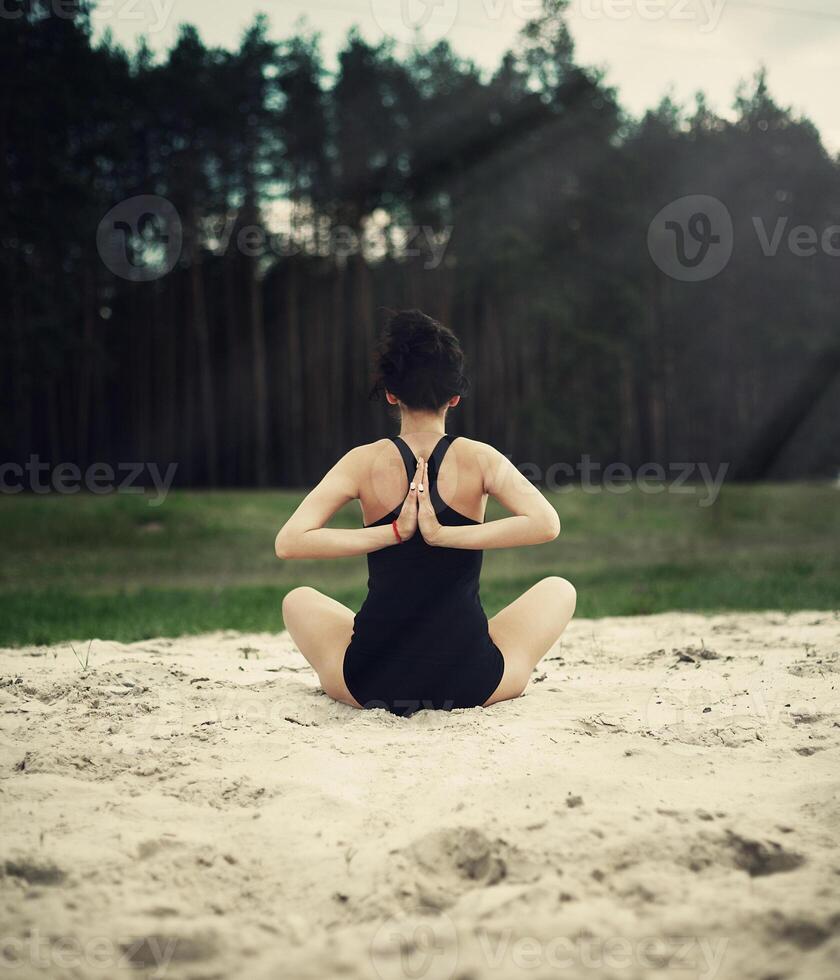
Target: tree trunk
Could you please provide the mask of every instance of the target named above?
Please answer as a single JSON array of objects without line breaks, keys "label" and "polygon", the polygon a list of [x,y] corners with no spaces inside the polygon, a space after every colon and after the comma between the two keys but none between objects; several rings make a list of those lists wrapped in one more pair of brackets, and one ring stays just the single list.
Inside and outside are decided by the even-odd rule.
[{"label": "tree trunk", "polygon": [[252,359],[251,377],[253,388],[254,461],[253,471],[257,486],[262,487],[267,486],[269,475],[268,412],[268,395],[266,373],[266,348],[263,315],[262,279],[259,274],[258,259],[249,259],[249,286],[250,296],[249,311]]},{"label": "tree trunk", "polygon": [[200,397],[205,466],[205,480],[211,487],[218,484],[218,456],[216,435],[213,369],[207,318],[201,246],[198,236],[197,214],[193,214],[191,225],[190,283],[193,326],[197,345]]}]

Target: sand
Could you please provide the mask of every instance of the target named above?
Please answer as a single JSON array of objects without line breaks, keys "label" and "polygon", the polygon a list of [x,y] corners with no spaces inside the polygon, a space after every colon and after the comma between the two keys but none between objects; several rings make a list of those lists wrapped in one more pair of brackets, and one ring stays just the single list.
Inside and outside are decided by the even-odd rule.
[{"label": "sand", "polygon": [[1,977],[332,978],[475,980],[486,977],[693,978],[732,980],[840,977],[840,613],[685,615],[576,621],[537,671],[525,697],[484,710],[418,714],[409,720],[345,707],[325,697],[287,635],[220,634],[133,644],[93,641],[86,671],[68,646],[0,651]]}]

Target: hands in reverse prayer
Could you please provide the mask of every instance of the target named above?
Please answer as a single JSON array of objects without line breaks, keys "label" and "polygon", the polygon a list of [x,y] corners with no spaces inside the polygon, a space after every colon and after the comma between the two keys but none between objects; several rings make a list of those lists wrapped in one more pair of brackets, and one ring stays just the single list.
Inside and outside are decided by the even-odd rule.
[{"label": "hands in reverse prayer", "polygon": [[395,522],[401,540],[406,541],[414,535],[418,528],[424,540],[431,545],[440,545],[444,528],[439,522],[430,498],[428,485],[427,462],[423,457],[418,457],[418,465],[399,515]]}]

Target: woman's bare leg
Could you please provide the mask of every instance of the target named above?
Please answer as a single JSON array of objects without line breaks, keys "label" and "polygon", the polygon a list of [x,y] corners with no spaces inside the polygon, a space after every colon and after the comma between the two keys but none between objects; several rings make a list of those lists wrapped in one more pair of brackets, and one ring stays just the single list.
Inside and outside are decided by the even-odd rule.
[{"label": "woman's bare leg", "polygon": [[351,640],[355,614],[344,605],[310,587],[299,587],[292,590],[284,597],[282,607],[284,623],[298,648],[317,673],[324,692],[334,699],[355,707],[361,707],[349,691],[344,680],[343,669],[345,652]]},{"label": "woman's bare leg", "polygon": [[520,696],[528,683],[534,667],[551,648],[565,629],[574,614],[576,602],[576,591],[569,581],[559,577],[548,577],[539,582],[489,620],[490,636],[504,655],[505,665],[503,677],[493,695],[486,701],[484,706]]}]

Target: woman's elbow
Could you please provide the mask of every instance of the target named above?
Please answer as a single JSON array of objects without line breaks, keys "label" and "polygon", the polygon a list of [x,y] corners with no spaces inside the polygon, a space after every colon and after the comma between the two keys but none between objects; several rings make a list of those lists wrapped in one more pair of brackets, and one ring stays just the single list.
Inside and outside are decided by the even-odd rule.
[{"label": "woman's elbow", "polygon": [[282,529],[277,535],[275,541],[275,554],[278,559],[290,559],[295,557],[293,545],[289,535],[284,533]]},{"label": "woman's elbow", "polygon": [[547,516],[544,524],[541,529],[542,535],[541,540],[543,543],[551,541],[557,538],[561,530],[561,525],[560,520],[556,512],[552,510],[551,514]]}]

